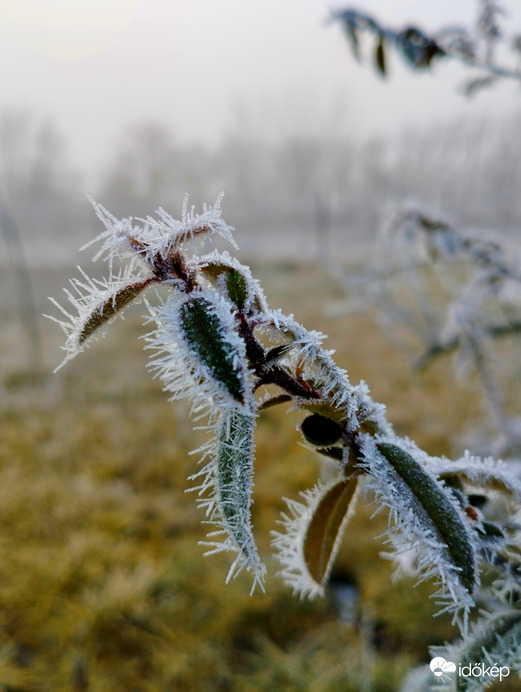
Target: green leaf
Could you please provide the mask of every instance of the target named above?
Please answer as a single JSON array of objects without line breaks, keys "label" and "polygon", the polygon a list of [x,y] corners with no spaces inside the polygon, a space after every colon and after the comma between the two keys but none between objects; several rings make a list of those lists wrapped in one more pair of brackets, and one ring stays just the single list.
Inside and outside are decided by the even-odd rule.
[{"label": "green leaf", "polygon": [[476,566],[475,553],[466,528],[461,517],[449,498],[440,485],[428,474],[421,467],[410,454],[393,444],[385,443],[376,443],[378,450],[404,481],[431,520],[434,527],[447,547],[448,553],[454,565],[458,570],[458,577],[461,583],[471,595],[476,587]]},{"label": "green leaf", "polygon": [[201,361],[218,383],[223,386],[236,401],[244,403],[245,385],[241,371],[237,369],[235,364],[239,356],[235,347],[226,337],[224,328],[218,315],[215,311],[213,304],[206,297],[192,297],[180,306],[180,321],[183,335],[192,350],[196,352]]},{"label": "green leaf", "polygon": [[200,268],[202,272],[212,279],[212,283],[218,284],[219,278],[224,275],[227,296],[232,303],[237,307],[239,311],[244,311],[248,304],[249,295],[248,284],[245,276],[237,269],[228,265],[223,262],[208,262]]},{"label": "green leaf", "polygon": [[235,304],[239,311],[243,311],[246,307],[248,296],[248,286],[245,277],[238,271],[234,269],[230,269],[226,275],[226,285],[229,299]]}]

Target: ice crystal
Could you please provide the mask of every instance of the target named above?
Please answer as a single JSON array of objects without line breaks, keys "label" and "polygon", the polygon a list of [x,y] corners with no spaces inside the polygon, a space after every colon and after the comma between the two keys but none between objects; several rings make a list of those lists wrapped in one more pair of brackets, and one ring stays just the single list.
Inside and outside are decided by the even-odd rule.
[{"label": "ice crystal", "polygon": [[100,204],[91,199],[95,212],[106,228],[104,232],[88,243],[84,248],[98,242],[103,243],[93,259],[101,258],[111,261],[116,258],[121,259],[134,259],[139,256],[150,263],[158,253],[163,259],[174,249],[188,242],[193,249],[195,238],[207,239],[216,234],[238,249],[232,235],[233,227],[227,225],[221,218],[221,203],[223,192],[217,198],[213,206],[204,204],[202,213],[196,214],[194,205],[188,210],[188,195],[184,199],[181,220],[176,220],[162,208],[157,209],[157,218],[136,219],[143,225],[134,224],[132,218],[117,219]]}]

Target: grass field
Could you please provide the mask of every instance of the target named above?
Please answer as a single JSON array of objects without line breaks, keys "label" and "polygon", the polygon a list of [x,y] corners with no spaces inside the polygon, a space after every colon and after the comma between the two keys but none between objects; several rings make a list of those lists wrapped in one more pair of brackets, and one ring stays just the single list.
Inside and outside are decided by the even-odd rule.
[{"label": "grass field", "polygon": [[[159,383],[147,375],[139,308],[111,327],[109,335],[54,376],[49,373],[60,360],[61,333],[55,324],[41,322],[45,366],[38,373],[28,362],[30,351],[16,315],[7,301],[11,295],[4,280],[0,348],[2,368],[0,456],[0,691],[166,692],[172,690],[391,692],[413,664],[429,658],[427,648],[457,635],[445,617],[431,619],[437,608],[428,598],[432,584],[414,588],[411,582],[391,583],[391,566],[378,556],[384,545],[376,537],[386,528],[385,517],[370,518],[374,507],[362,505],[345,535],[334,576],[337,584],[346,581],[356,586],[355,615],[348,620],[339,617],[338,590],[312,603],[296,600],[277,577],[269,542],[285,497],[293,497],[314,483],[320,472],[319,460],[299,443],[297,414],[286,415],[282,407],[263,413],[258,430],[253,520],[259,547],[269,571],[266,593],[249,596],[250,580],[246,574],[226,586],[227,556],[203,558],[205,530],[186,476],[194,472],[198,460],[188,453],[201,442],[182,404],[170,404]],[[375,399],[388,405],[388,416],[399,434],[410,436],[432,454],[450,454],[469,422],[480,417],[480,402],[472,383],[456,384],[441,360],[423,375],[413,374],[405,358],[392,347],[369,314],[327,319],[321,308],[341,295],[333,280],[316,268],[289,264],[273,268],[254,267],[271,305],[292,313],[308,327],[329,333],[328,347],[337,349],[337,362],[348,370],[352,382],[365,378]],[[45,295],[59,296],[66,272],[35,273],[39,310],[49,311]],[[517,689],[508,679],[501,684],[502,692]]]}]

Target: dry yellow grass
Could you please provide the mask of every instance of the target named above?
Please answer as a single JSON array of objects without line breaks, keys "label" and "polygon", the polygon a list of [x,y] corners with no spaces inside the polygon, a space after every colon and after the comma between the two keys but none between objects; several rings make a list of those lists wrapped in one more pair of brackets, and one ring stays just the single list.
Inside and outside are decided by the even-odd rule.
[{"label": "dry yellow grass", "polygon": [[[339,621],[333,598],[310,603],[295,600],[274,574],[277,568],[270,555],[269,535],[283,506],[282,496],[294,497],[315,482],[319,469],[317,458],[299,443],[296,414],[284,415],[283,409],[265,411],[258,430],[254,518],[255,533],[270,572],[266,594],[249,595],[250,581],[244,574],[227,587],[223,582],[229,565],[225,556],[205,558],[199,542],[206,534],[192,494],[185,494],[197,460],[188,453],[200,443],[183,406],[169,404],[159,385],[145,371],[146,358],[138,338],[144,331],[137,313],[111,326],[110,335],[56,375],[34,376],[22,362],[25,352],[14,316],[5,313],[5,331],[0,345],[3,362],[0,449],[0,690],[32,692],[76,690],[142,692],[230,690],[393,691],[409,666],[427,657],[427,646],[455,636],[446,618],[431,619],[436,607],[428,600],[429,584],[413,590],[410,582],[390,584],[391,567],[377,556],[383,545],[375,538],[385,526],[384,518],[370,520],[372,508],[362,508],[347,532],[335,571],[355,580],[361,593],[356,623]],[[413,376],[405,359],[393,349],[369,316],[348,316],[332,321],[319,312],[322,304],[340,295],[333,282],[315,268],[289,266],[257,270],[271,304],[292,312],[307,326],[329,333],[328,346],[337,349],[337,362],[348,369],[352,381],[367,380],[375,399],[388,404],[389,417],[399,432],[410,436],[432,453],[450,453],[453,443],[480,409],[473,387],[455,387],[440,363],[425,374]],[[47,363],[58,363],[60,336],[51,323],[44,326],[44,345]]]}]

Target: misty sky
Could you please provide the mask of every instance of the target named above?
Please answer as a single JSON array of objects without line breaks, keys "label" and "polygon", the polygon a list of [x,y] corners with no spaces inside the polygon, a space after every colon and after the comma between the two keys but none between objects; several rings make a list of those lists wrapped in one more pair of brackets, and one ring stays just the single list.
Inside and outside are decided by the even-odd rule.
[{"label": "misty sky", "polygon": [[[53,119],[69,144],[70,158],[86,172],[104,164],[112,153],[114,143],[123,139],[128,125],[149,119],[169,125],[179,141],[216,141],[222,133],[241,130],[263,138],[295,134],[316,134],[330,127],[349,132],[355,137],[366,137],[461,114],[477,116],[518,111],[521,100],[519,85],[507,82],[469,101],[456,92],[466,72],[452,63],[438,65],[431,75],[415,75],[403,67],[397,54],[390,59],[392,77],[385,81],[375,75],[369,54],[366,67],[359,67],[351,56],[338,25],[325,25],[329,9],[340,5],[318,0],[79,0],[2,0],[0,7],[0,61],[3,67],[0,109],[19,107]],[[431,30],[455,22],[470,24],[474,20],[475,0],[359,0],[355,5],[398,27],[408,21]],[[509,2],[508,28],[521,31],[521,3]]]}]

